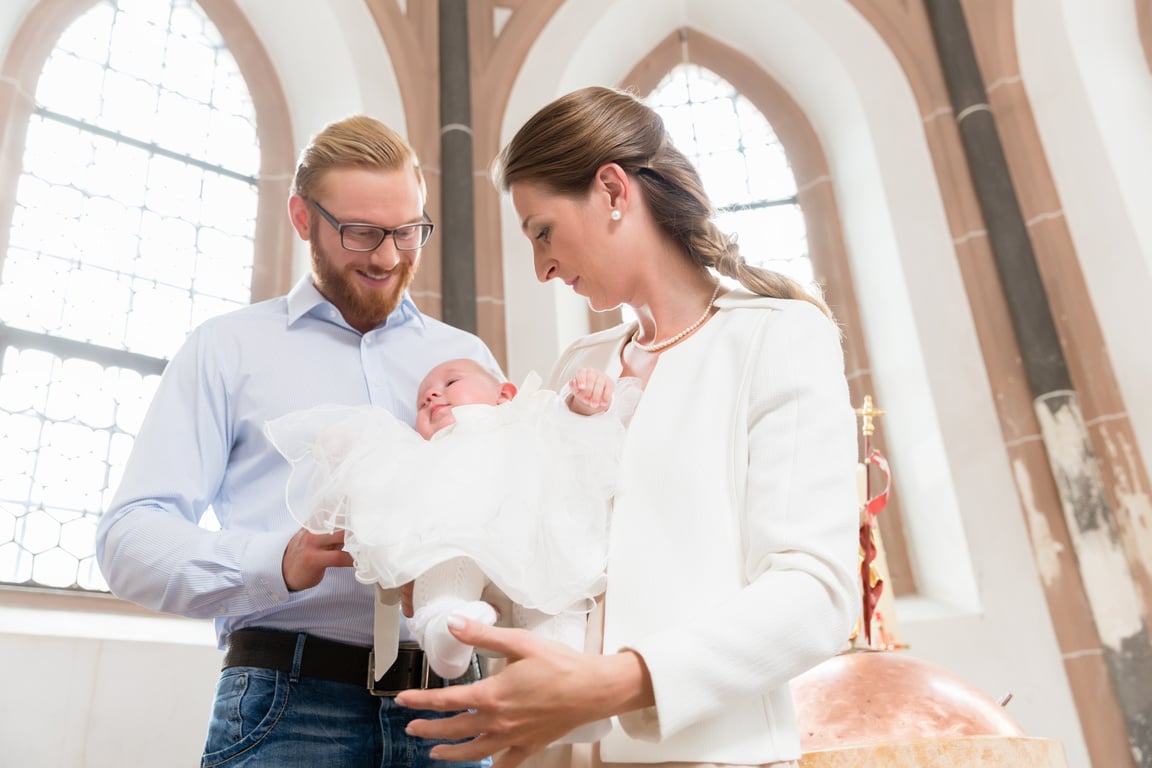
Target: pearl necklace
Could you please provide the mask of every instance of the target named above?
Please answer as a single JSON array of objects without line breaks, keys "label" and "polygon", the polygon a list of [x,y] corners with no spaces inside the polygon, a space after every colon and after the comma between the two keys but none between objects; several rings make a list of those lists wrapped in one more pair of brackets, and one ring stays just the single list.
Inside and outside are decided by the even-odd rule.
[{"label": "pearl necklace", "polygon": [[665,341],[646,345],[639,342],[640,327],[638,326],[632,337],[631,341],[636,347],[645,352],[652,353],[658,352],[679,342],[701,326],[708,318],[721,288],[720,282],[716,281],[715,289],[702,315],[694,322],[680,332]]}]

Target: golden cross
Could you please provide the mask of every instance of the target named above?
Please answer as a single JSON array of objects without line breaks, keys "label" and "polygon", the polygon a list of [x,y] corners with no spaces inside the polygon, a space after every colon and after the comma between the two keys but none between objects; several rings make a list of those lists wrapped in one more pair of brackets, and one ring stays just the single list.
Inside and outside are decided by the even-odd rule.
[{"label": "golden cross", "polygon": [[863,406],[855,409],[855,413],[862,418],[861,431],[862,435],[869,438],[874,432],[873,418],[883,415],[886,411],[874,407],[872,399],[870,395],[865,395]]}]

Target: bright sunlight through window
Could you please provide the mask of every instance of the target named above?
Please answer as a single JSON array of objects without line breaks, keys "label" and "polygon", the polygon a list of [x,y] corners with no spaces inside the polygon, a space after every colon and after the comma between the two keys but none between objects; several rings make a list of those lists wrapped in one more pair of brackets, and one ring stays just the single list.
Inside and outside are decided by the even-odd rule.
[{"label": "bright sunlight through window", "polygon": [[107,590],[93,557],[96,519],[110,500],[163,366],[195,324],[250,302],[259,160],[253,106],[242,75],[214,25],[192,0],[102,0],[70,26],[48,59],[38,82],[14,208],[9,246],[0,268],[0,583],[84,590]]},{"label": "bright sunlight through window", "polygon": [[812,268],[808,256],[806,229],[797,198],[796,183],[783,148],[763,114],[724,79],[698,65],[682,64],[673,69],[645,100],[661,115],[674,143],[694,164],[718,213],[716,223],[725,233],[736,234],[743,257],[750,263],[783,273],[807,287],[814,286]]}]

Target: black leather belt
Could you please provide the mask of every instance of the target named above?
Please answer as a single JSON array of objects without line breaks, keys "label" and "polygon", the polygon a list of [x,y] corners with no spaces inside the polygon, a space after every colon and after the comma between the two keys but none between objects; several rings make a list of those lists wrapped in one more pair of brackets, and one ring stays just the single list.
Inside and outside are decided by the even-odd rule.
[{"label": "black leather belt", "polygon": [[[445,680],[430,669],[423,651],[414,644],[402,643],[398,649],[397,660],[377,682],[371,678],[371,649],[306,635],[300,662],[299,676],[365,686],[375,695],[393,696],[404,690],[415,688],[434,688],[473,682],[480,678],[479,664],[475,656],[468,674],[453,680]],[[223,668],[247,666],[291,672],[300,633],[254,628],[234,630],[228,637]]]}]

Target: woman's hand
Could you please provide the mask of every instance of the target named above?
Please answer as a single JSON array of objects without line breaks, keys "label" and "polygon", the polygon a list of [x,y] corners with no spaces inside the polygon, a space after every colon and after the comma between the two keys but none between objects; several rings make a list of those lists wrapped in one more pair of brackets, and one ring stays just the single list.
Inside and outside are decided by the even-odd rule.
[{"label": "woman's hand", "polygon": [[513,768],[578,726],[652,703],[651,685],[642,661],[635,653],[624,653],[606,657],[578,653],[563,645],[538,638],[525,630],[498,628],[463,619],[457,624],[450,622],[453,634],[462,642],[504,655],[508,663],[502,672],[473,684],[426,690],[408,690],[397,696],[396,702],[405,707],[438,711],[464,711],[448,719],[414,720],[407,726],[410,734],[431,739],[469,739],[461,744],[435,746],[430,752],[433,759],[453,761],[473,761],[502,752],[494,768]]}]

